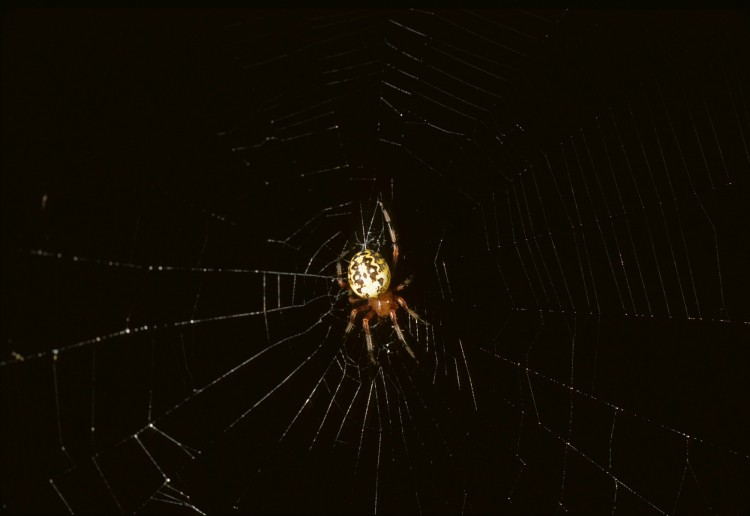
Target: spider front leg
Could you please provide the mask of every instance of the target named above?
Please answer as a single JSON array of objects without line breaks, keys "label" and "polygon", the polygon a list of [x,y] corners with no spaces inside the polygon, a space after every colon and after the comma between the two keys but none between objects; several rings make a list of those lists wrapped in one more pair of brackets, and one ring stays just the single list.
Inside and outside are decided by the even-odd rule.
[{"label": "spider front leg", "polygon": [[[344,335],[344,340],[346,340],[349,334],[353,328],[355,323],[356,318],[358,314],[364,311],[369,309],[369,304],[365,304],[360,306],[356,307],[351,310],[350,315],[349,322],[345,330]],[[350,297],[350,302],[356,302],[356,297]],[[355,301],[352,301],[353,298]]]},{"label": "spider front leg", "polygon": [[414,353],[408,344],[398,323],[395,309],[391,309],[389,313],[393,326],[396,332],[399,339],[403,345],[410,356],[414,359],[416,363],[420,363],[419,362]]},{"label": "spider front leg", "polygon": [[401,307],[406,310],[408,314],[416,320],[427,325],[431,324],[429,322],[421,318],[416,312],[409,308],[407,303],[404,298],[400,296],[396,296],[396,300]]},{"label": "spider front leg", "polygon": [[370,319],[375,315],[375,311],[371,311],[363,317],[362,323],[365,333],[368,356],[373,365],[377,366],[379,365],[376,358],[375,359],[374,347],[370,330],[369,323]]}]

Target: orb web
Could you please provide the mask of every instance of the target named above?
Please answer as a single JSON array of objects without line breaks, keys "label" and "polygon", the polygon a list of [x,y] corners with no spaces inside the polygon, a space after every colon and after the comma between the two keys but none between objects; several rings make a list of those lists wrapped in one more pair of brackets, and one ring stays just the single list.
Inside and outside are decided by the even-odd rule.
[{"label": "orb web", "polygon": [[[231,11],[70,14],[34,13],[17,13],[7,24],[3,177],[2,490],[5,510],[32,512],[449,512],[737,513],[747,509],[750,456],[747,398],[748,176],[747,41],[736,13],[422,10],[354,11]],[[381,367],[369,365],[360,328],[343,340],[350,304],[336,282],[336,260],[345,249],[367,246],[389,256],[391,239],[377,201],[385,201],[398,234],[401,254],[394,285],[414,274],[405,296],[430,326],[403,317],[403,328],[420,362],[405,354],[388,321],[373,326]]]}]

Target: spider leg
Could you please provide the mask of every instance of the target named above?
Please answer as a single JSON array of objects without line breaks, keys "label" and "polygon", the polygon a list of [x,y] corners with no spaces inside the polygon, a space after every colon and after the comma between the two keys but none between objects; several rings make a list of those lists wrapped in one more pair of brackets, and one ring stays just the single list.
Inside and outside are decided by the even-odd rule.
[{"label": "spider leg", "polygon": [[344,341],[348,336],[348,335],[354,327],[354,323],[358,314],[368,309],[369,309],[369,304],[366,304],[356,307],[351,310],[350,315],[349,322],[345,330],[344,335]]},{"label": "spider leg", "polygon": [[337,259],[336,267],[337,273],[337,281],[339,285],[342,289],[348,288],[347,282],[344,280],[341,262],[342,258],[350,251],[347,249],[341,253]]},{"label": "spider leg", "polygon": [[368,356],[370,360],[377,367],[378,363],[375,357],[374,348],[372,337],[370,330],[369,323],[370,319],[375,315],[375,311],[371,311],[363,318],[362,323],[365,333],[367,348]]},{"label": "spider leg", "polygon": [[413,279],[413,275],[411,276],[410,276],[395,288],[396,293],[397,292],[401,291],[404,289],[409,286]]},{"label": "spider leg", "polygon": [[411,348],[408,344],[398,323],[395,309],[391,309],[389,313],[391,318],[392,324],[396,332],[399,339],[411,357],[418,363],[419,362]]},{"label": "spider leg", "polygon": [[397,236],[392,224],[390,216],[388,212],[384,207],[382,201],[378,201],[380,207],[386,222],[390,235],[392,243],[393,253],[393,261],[392,266],[395,271],[399,255],[399,250]]},{"label": "spider leg", "polygon": [[429,325],[430,323],[419,316],[416,312],[409,308],[407,303],[404,298],[400,296],[396,296],[396,300],[401,307],[408,312],[408,314],[416,320],[425,324]]}]

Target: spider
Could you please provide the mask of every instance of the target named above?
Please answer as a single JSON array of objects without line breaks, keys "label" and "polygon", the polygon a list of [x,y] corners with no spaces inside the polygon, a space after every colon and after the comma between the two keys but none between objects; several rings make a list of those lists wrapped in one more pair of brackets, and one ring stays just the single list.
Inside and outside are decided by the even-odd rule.
[{"label": "spider", "polygon": [[[366,248],[351,257],[348,269],[348,283],[343,279],[341,260],[350,250],[344,251],[337,260],[337,280],[340,288],[350,290],[349,303],[356,306],[351,310],[348,324],[344,334],[344,341],[353,328],[357,317],[360,313],[366,313],[362,319],[362,326],[365,332],[368,356],[373,365],[378,365],[375,355],[373,341],[370,329],[370,321],[375,315],[383,319],[389,318],[399,339],[410,356],[418,363],[416,356],[406,340],[397,320],[397,310],[400,306],[414,319],[425,324],[429,324],[410,308],[404,298],[398,294],[411,283],[411,276],[394,288],[390,288],[391,269],[385,259],[379,252]],[[392,267],[395,272],[399,255],[398,240],[389,215],[380,200],[379,204],[389,231],[393,250]]]}]

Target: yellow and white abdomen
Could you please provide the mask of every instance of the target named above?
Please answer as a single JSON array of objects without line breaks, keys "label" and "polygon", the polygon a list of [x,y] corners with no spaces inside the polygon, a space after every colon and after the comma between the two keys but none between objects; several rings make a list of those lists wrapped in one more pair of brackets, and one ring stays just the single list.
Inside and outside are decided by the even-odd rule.
[{"label": "yellow and white abdomen", "polygon": [[388,289],[391,278],[391,274],[390,269],[386,261],[381,254],[371,250],[367,249],[355,254],[351,259],[348,270],[348,281],[351,289],[359,298],[368,299],[377,297],[383,293]]}]

